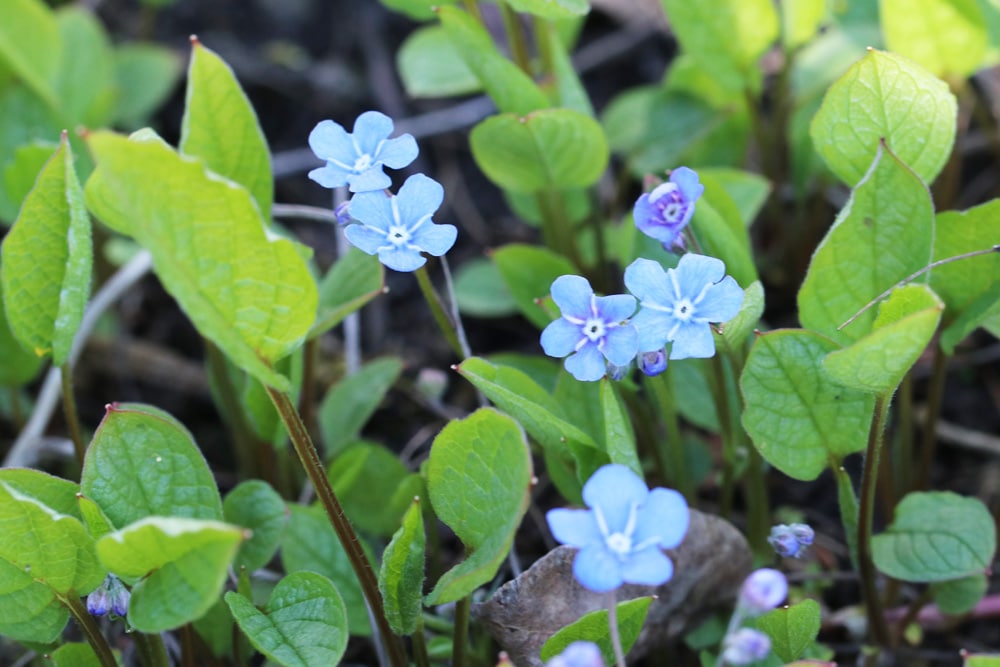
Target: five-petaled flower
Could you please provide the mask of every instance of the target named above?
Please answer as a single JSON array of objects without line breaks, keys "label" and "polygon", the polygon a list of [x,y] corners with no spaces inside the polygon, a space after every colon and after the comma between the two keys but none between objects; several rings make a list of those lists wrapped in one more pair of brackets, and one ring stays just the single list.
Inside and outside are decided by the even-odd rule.
[{"label": "five-petaled flower", "polygon": [[397,271],[410,272],[424,265],[426,260],[421,251],[438,257],[444,254],[454,245],[458,230],[451,224],[435,224],[431,218],[443,201],[443,188],[439,183],[421,173],[408,178],[395,196],[380,191],[359,193],[350,200],[349,215],[360,223],[346,226],[345,235],[352,244],[368,254],[378,254],[379,260],[386,266]]},{"label": "five-petaled flower", "polygon": [[665,583],[673,575],[673,564],[662,550],[678,546],[686,534],[689,523],[689,509],[682,495],[671,489],[660,488],[648,489],[642,479],[624,465],[610,464],[599,468],[584,485],[582,495],[589,510],[554,509],[547,512],[547,521],[556,540],[579,549],[573,564],[574,575],[580,584],[593,592],[608,592],[616,589],[624,583],[655,586]]},{"label": "five-petaled flower", "polygon": [[367,111],[358,116],[355,122],[353,134],[349,134],[342,126],[331,120],[321,121],[309,135],[309,144],[316,156],[325,161],[325,166],[310,171],[308,177],[325,187],[332,188],[348,185],[351,192],[362,192],[382,190],[391,186],[391,179],[382,170],[383,165],[395,169],[400,169],[410,164],[419,153],[415,139],[407,133],[389,140],[393,127],[393,122],[388,116],[376,111]]},{"label": "five-petaled flower", "polygon": [[669,359],[706,358],[714,356],[715,348],[710,323],[728,321],[739,312],[743,299],[743,291],[731,276],[725,276],[725,264],[720,259],[694,254],[683,255],[676,268],[665,271],[658,262],[639,258],[625,269],[624,280],[626,287],[640,300],[640,310],[631,320],[639,333],[639,352],[656,351],[672,341]]},{"label": "five-petaled flower", "polygon": [[635,223],[639,230],[662,243],[669,250],[679,239],[679,235],[694,214],[696,200],[704,193],[704,187],[699,181],[697,173],[686,167],[678,167],[671,172],[669,181],[659,185],[650,192],[640,196],[634,205],[633,214]]},{"label": "five-petaled flower", "polygon": [[560,309],[563,316],[549,324],[542,332],[541,344],[546,354],[555,357],[567,357],[565,367],[577,380],[594,382],[604,376],[607,370],[606,360],[616,366],[625,366],[631,362],[637,351],[637,331],[626,321],[635,311],[636,299],[629,295],[595,296],[590,284],[583,276],[565,275],[554,280],[550,291],[554,301]]}]

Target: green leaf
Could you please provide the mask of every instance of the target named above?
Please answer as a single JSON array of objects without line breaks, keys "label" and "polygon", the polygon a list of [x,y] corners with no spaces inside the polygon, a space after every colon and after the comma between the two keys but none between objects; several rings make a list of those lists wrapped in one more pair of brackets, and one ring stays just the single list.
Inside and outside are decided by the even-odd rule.
[{"label": "green leaf", "polygon": [[285,667],[322,667],[338,664],[346,648],[349,637],[346,612],[343,600],[329,579],[313,572],[297,572],[288,575],[278,582],[262,611],[255,607],[252,601],[236,592],[227,592],[225,598],[234,618],[253,646],[270,659]]},{"label": "green leaf", "polygon": [[192,52],[189,69],[186,101],[179,148],[182,154],[200,158],[210,170],[245,187],[253,197],[265,221],[269,222],[273,197],[273,180],[268,146],[256,114],[230,67],[214,52],[202,45],[196,38],[192,38]]},{"label": "green leaf", "polygon": [[[10,182],[12,177],[7,170],[13,168],[12,160],[18,147],[39,142],[51,143],[54,151],[59,139],[61,130],[65,124],[45,102],[22,84],[14,83],[4,87],[0,85],[0,106],[3,110],[4,123],[0,123],[0,166],[4,166],[5,181]],[[0,216],[8,223],[12,222],[18,215],[20,204],[9,201],[6,187],[0,190]],[[25,193],[33,187],[38,170],[20,177],[21,192]],[[51,149],[45,159],[51,156]]]},{"label": "green leaf", "polygon": [[522,115],[550,106],[546,96],[530,77],[512,62],[499,53],[491,37],[482,24],[467,13],[455,7],[446,6],[438,8],[438,16],[442,26],[462,60],[474,74],[500,111]]},{"label": "green leaf", "polygon": [[92,252],[90,222],[84,205],[83,192],[74,170],[72,152],[64,133],[60,146],[39,175],[34,187],[25,199],[17,220],[4,239],[2,273],[4,299],[10,327],[22,345],[40,356],[52,354],[54,365],[61,366],[66,362],[89,295],[93,257]]},{"label": "green leaf", "polygon": [[383,554],[378,578],[379,588],[385,607],[386,617],[393,632],[402,636],[408,636],[415,632],[422,607],[422,590],[425,577],[425,561],[426,537],[419,499],[415,498],[404,516],[401,527],[397,530]]},{"label": "green leaf", "polygon": [[19,146],[11,159],[7,164],[3,174],[5,191],[10,203],[19,210],[23,201],[34,186],[40,172],[58,148],[59,144],[43,141],[33,141],[33,142]]},{"label": "green leaf", "polygon": [[[693,229],[705,254],[721,259],[726,264],[726,272],[734,277],[740,285],[749,285],[758,279],[750,248],[747,230],[738,215],[725,218],[716,206],[720,203],[718,198],[714,201],[707,196],[698,202],[691,223]],[[735,209],[735,205],[724,191],[718,191],[714,194],[729,200],[721,202],[721,206],[728,204]]]},{"label": "green leaf", "polygon": [[698,173],[701,180],[710,181],[718,186],[727,193],[745,227],[750,227],[766,201],[771,189],[770,183],[763,177],[758,174],[737,169],[716,167],[712,168],[699,168]]},{"label": "green leaf", "polygon": [[152,253],[155,271],[167,290],[178,300],[201,334],[218,345],[234,363],[270,386],[286,391],[289,382],[270,366],[298,347],[315,320],[317,301],[316,285],[294,243],[283,239],[268,239],[260,213],[247,191],[208,174],[200,162],[184,158],[159,141],[131,141],[113,133],[93,132],[87,139],[99,165],[86,187],[88,205],[107,225],[131,236]]},{"label": "green leaf", "polygon": [[318,416],[327,458],[333,458],[349,443],[355,440],[358,434],[384,399],[385,395],[398,379],[403,365],[401,360],[395,357],[385,357],[365,363],[355,374],[344,377],[329,389],[321,404]]},{"label": "green leaf", "polygon": [[[1000,240],[1000,198],[963,211],[948,211],[937,214],[935,228],[933,260],[937,261],[969,252],[990,248]],[[950,320],[955,318],[980,296],[990,290],[1000,272],[1000,253],[995,252],[990,254],[952,262],[936,268],[930,274],[930,285],[945,303],[947,307],[946,317]]]},{"label": "green leaf", "polygon": [[990,320],[1000,316],[1000,280],[996,281],[990,289],[980,295],[976,300],[969,304],[959,317],[943,330],[939,340],[942,350],[949,355],[953,354],[956,346],[975,329],[980,326],[987,325]]},{"label": "green leaf", "polygon": [[[554,78],[554,93],[562,108],[573,110],[591,117],[595,115],[592,103],[573,62],[569,50],[572,45],[570,41],[561,38],[560,33],[561,24],[556,21],[550,21],[540,29],[547,31],[547,37],[538,36],[539,39],[547,39],[550,46],[551,71]],[[578,0],[588,9],[587,0]],[[561,25],[574,22],[569,21]]]},{"label": "green leaf", "polygon": [[476,258],[464,263],[456,272],[454,283],[456,300],[462,313],[473,317],[500,317],[515,314],[518,310],[517,304],[504,283],[496,264],[485,258]]},{"label": "green leaf", "polygon": [[935,602],[943,613],[951,615],[960,615],[970,612],[983,598],[988,589],[989,582],[985,574],[978,573],[963,578],[946,581],[932,583],[930,587]]},{"label": "green leaf", "polygon": [[880,571],[896,579],[915,582],[932,582],[959,579],[973,574],[985,572],[990,566],[996,549],[996,528],[989,511],[981,501],[948,492],[908,493],[896,507],[892,524],[881,534],[874,536],[872,544],[873,558]]},{"label": "green leaf", "polygon": [[111,404],[88,447],[81,477],[81,492],[97,503],[112,523],[120,528],[144,518],[155,515],[211,520],[222,520],[222,506],[215,480],[204,458],[186,428],[171,416],[153,407],[139,404]]},{"label": "green leaf", "polygon": [[0,356],[4,361],[0,366],[0,386],[15,387],[25,384],[34,378],[42,364],[42,359],[33,353],[24,349],[17,340],[10,328],[3,303],[3,295],[2,282],[0,282]]},{"label": "green leaf", "polygon": [[836,465],[846,455],[864,449],[875,401],[866,394],[839,386],[823,372],[822,361],[825,355],[837,349],[836,344],[813,332],[802,330],[780,330],[757,336],[740,379],[745,405],[742,421],[756,448],[767,461],[789,476],[804,481],[814,480],[828,465]]},{"label": "green leaf", "polygon": [[[606,664],[614,664],[615,657],[610,634],[607,608],[585,614],[577,620],[561,629],[549,638],[542,647],[540,654],[542,660],[547,661],[562,653],[568,645],[576,641],[589,641],[598,644]],[[654,596],[647,596],[616,603],[620,641],[623,652],[627,653],[638,638]]]},{"label": "green leaf", "polygon": [[672,386],[678,412],[686,419],[697,426],[714,433],[720,433],[720,428],[716,405],[707,378],[712,373],[707,363],[700,359],[684,359],[670,362],[667,373]]},{"label": "green leaf", "polygon": [[76,498],[79,512],[88,531],[95,541],[115,530],[114,526],[104,513],[96,502],[80,493],[78,493]]},{"label": "green leaf", "polygon": [[830,87],[811,125],[811,134],[817,151],[836,175],[851,187],[863,178],[877,155],[881,140],[926,183],[933,181],[950,155],[955,138],[957,102],[945,83],[909,60],[889,52],[870,50]]},{"label": "green leaf", "polygon": [[329,476],[334,490],[348,517],[359,530],[382,536],[390,536],[399,526],[403,515],[415,496],[421,495],[423,491],[423,482],[420,476],[409,471],[396,454],[383,446],[364,442],[360,442],[349,447],[335,458],[329,469]]},{"label": "green leaf", "polygon": [[727,348],[734,351],[743,349],[747,339],[759,323],[764,311],[765,303],[764,289],[760,281],[754,281],[744,291],[744,297],[740,311],[736,316],[726,323],[723,329],[722,337]]},{"label": "green leaf", "polygon": [[436,515],[454,531],[466,548],[466,559],[444,574],[427,597],[427,604],[440,604],[460,599],[493,578],[510,549],[515,533],[528,506],[533,473],[530,453],[521,428],[514,420],[490,408],[481,408],[465,419],[450,421],[434,440],[426,468],[429,496]]},{"label": "green leaf", "polygon": [[101,127],[110,122],[114,103],[118,93],[115,76],[115,67],[112,47],[106,31],[93,12],[78,7],[68,6],[59,10],[56,19],[63,45],[60,63],[54,85],[62,116],[72,124],[82,124],[89,127]]},{"label": "green leaf", "polygon": [[239,484],[226,495],[222,505],[223,516],[226,522],[242,527],[251,531],[250,537],[242,543],[234,561],[234,568],[245,567],[248,572],[253,572],[266,565],[274,555],[280,544],[288,522],[288,512],[284,502],[280,496],[272,487],[262,480],[247,480]]},{"label": "green leaf", "polygon": [[871,308],[841,330],[837,329],[881,293],[927,265],[930,260],[934,234],[934,215],[930,193],[917,175],[888,150],[880,149],[864,179],[855,188],[848,202],[815,252],[798,296],[799,316],[804,327],[815,330],[844,345],[857,340],[871,331],[875,316]]},{"label": "green leaf", "polygon": [[963,667],[1000,667],[1000,654],[966,654],[963,658]]},{"label": "green leaf", "polygon": [[118,47],[114,53],[117,84],[120,92],[114,112],[115,125],[130,128],[139,128],[157,108],[166,101],[178,81],[181,71],[181,60],[174,51],[154,44],[128,43]]},{"label": "green leaf", "polygon": [[523,244],[508,244],[495,251],[492,256],[502,278],[522,314],[538,328],[544,328],[554,319],[542,308],[535,301],[548,295],[552,282],[561,275],[573,274],[577,271],[566,258],[546,248]]},{"label": "green leaf", "polygon": [[548,109],[530,113],[524,116],[508,113],[490,117],[478,124],[471,132],[470,145],[477,164],[492,181],[503,188],[521,192],[535,192],[543,190],[583,187],[593,184],[603,172],[608,162],[608,146],[601,125],[590,116],[567,109]]},{"label": "green leaf", "polygon": [[443,5],[456,3],[459,0],[379,0],[382,4],[390,8],[403,13],[415,20],[419,21],[429,19],[434,17],[436,8]]},{"label": "green leaf", "polygon": [[696,60],[699,65],[728,89],[737,92],[744,88],[754,88],[759,77],[757,70],[757,61],[779,36],[779,21],[774,5],[770,0],[715,0],[696,2],[681,0],[661,0],[668,18],[684,54]]},{"label": "green leaf", "polygon": [[317,318],[309,333],[309,337],[313,338],[333,328],[349,315],[357,310],[385,291],[384,267],[376,256],[369,255],[352,246],[348,251],[330,267],[319,286],[319,301]]},{"label": "green leaf", "polygon": [[780,4],[782,42],[786,51],[792,51],[809,42],[816,34],[827,13],[827,4],[825,0],[799,0],[795,2],[784,3]]},{"label": "green leaf", "polygon": [[602,378],[600,382],[600,402],[603,415],[604,433],[604,443],[611,462],[626,465],[638,475],[643,473],[637,450],[636,439],[629,412],[626,409],[617,390],[617,384],[606,378]]},{"label": "green leaf", "polygon": [[844,528],[850,559],[855,570],[859,569],[857,541],[859,510],[857,494],[850,476],[843,466],[835,466],[833,472],[837,487],[837,495],[842,524]]},{"label": "green leaf", "polygon": [[53,108],[58,107],[53,85],[59,64],[60,55],[63,47],[54,15],[44,3],[38,0],[4,0],[0,5],[0,62],[4,63],[38,95]]},{"label": "green leaf", "polygon": [[69,481],[38,470],[23,468],[0,468],[0,482],[7,484],[9,488],[23,495],[31,498],[59,514],[67,515],[78,519],[82,519],[76,496],[80,489],[79,485]]},{"label": "green leaf", "polygon": [[590,10],[589,0],[503,0],[513,9],[518,12],[531,14],[546,19],[563,19],[586,15]]},{"label": "green leaf", "polygon": [[894,290],[887,301],[881,307],[872,333],[841,350],[833,351],[823,360],[823,367],[833,380],[847,387],[886,396],[896,388],[930,342],[938,326],[944,306],[930,288],[924,285],[909,285]]},{"label": "green leaf", "polygon": [[984,63],[987,47],[987,32],[983,14],[975,0],[881,0],[879,4],[881,17],[880,21],[887,49],[908,58],[937,76],[949,80],[960,81],[975,72]]},{"label": "green leaf", "polygon": [[474,93],[482,89],[478,79],[461,58],[445,30],[440,26],[424,26],[412,32],[404,41],[396,55],[397,71],[408,95],[415,98],[449,97]]},{"label": "green leaf", "polygon": [[807,648],[812,645],[819,633],[821,617],[819,604],[815,600],[807,599],[788,607],[776,609],[756,619],[755,624],[758,629],[765,632],[771,639],[771,650],[784,662],[790,662],[802,656]]},{"label": "green leaf", "polygon": [[370,636],[371,632],[365,599],[348,557],[340,543],[324,511],[319,506],[305,507],[298,505],[289,505],[291,517],[282,547],[282,559],[287,573],[307,570],[320,574],[331,580],[344,600],[351,634],[358,636]]},{"label": "green leaf", "polygon": [[227,576],[227,571],[241,543],[247,536],[241,528],[220,522],[186,518],[148,517],[101,538],[97,543],[97,553],[103,565],[127,582],[138,582],[132,587],[127,619],[130,625],[143,632],[156,633],[172,629],[194,620],[206,613],[220,595]]},{"label": "green leaf", "polygon": [[55,667],[102,667],[102,663],[89,643],[72,642],[61,646],[47,656]]}]

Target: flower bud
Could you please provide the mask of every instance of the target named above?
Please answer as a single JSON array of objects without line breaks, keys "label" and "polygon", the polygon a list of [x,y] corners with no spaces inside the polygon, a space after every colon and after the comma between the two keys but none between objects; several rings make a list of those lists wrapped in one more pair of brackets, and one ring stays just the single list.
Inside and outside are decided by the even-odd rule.
[{"label": "flower bud", "polygon": [[814,537],[813,529],[809,525],[796,523],[788,525],[782,524],[772,527],[768,541],[779,556],[798,558],[802,556],[806,547],[812,544]]},{"label": "flower bud", "polygon": [[668,362],[664,349],[660,349],[652,352],[644,352],[639,354],[637,358],[637,364],[640,370],[647,376],[654,377],[662,373],[666,370]]},{"label": "flower bud", "polygon": [[741,628],[726,638],[722,658],[726,663],[734,665],[747,665],[767,657],[771,649],[771,642],[769,636],[759,631],[748,628]]},{"label": "flower bud", "polygon": [[94,616],[102,616],[109,613],[118,617],[126,617],[130,596],[130,592],[117,577],[109,573],[100,586],[87,596],[87,608],[89,613]]},{"label": "flower bud", "polygon": [[788,586],[785,575],[775,569],[761,568],[750,574],[742,586],[739,598],[739,605],[748,613],[752,615],[758,615],[776,608],[787,598]]}]

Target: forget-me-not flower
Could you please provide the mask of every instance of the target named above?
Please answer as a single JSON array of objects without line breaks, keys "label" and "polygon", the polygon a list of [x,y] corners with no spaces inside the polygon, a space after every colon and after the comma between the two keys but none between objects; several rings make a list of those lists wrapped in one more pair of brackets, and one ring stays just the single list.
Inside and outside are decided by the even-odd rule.
[{"label": "forget-me-not flower", "polygon": [[737,665],[747,665],[767,657],[771,650],[771,641],[769,636],[757,630],[749,628],[741,628],[725,638],[722,659],[726,664]]},{"label": "forget-me-not flower", "polygon": [[697,254],[687,254],[682,256],[676,268],[665,271],[658,262],[640,258],[625,269],[624,282],[629,291],[639,299],[641,309],[631,320],[639,333],[639,352],[656,351],[672,341],[669,359],[706,358],[714,356],[715,348],[710,323],[728,321],[738,313],[742,304],[744,292],[732,277],[725,275],[725,265],[721,260]]},{"label": "forget-me-not flower", "polygon": [[88,595],[86,603],[88,612],[94,616],[102,616],[110,613],[115,616],[124,618],[127,614],[130,597],[130,592],[114,574],[108,574],[100,586]]},{"label": "forget-me-not flower", "polygon": [[546,354],[557,358],[569,356],[565,362],[565,368],[579,381],[597,381],[607,372],[606,360],[615,366],[625,366],[631,362],[637,351],[637,332],[626,320],[635,312],[636,299],[629,295],[596,296],[589,282],[581,276],[565,275],[554,280],[550,292],[562,315],[544,329],[541,336],[541,344]]},{"label": "forget-me-not flower", "polygon": [[690,518],[688,506],[683,496],[675,490],[662,488],[648,489],[643,481],[628,467],[618,464],[609,464],[598,469],[585,484],[582,491],[583,499],[589,509],[554,509],[547,512],[547,522],[556,540],[579,549],[573,564],[574,576],[583,587],[595,592],[608,592],[616,589],[624,583],[655,586],[665,583],[673,575],[673,564],[662,550],[678,546],[686,534]]},{"label": "forget-me-not flower", "polygon": [[545,663],[545,667],[606,667],[599,647],[595,643],[587,641],[575,641],[566,646],[562,653],[555,656]]},{"label": "forget-me-not flower", "polygon": [[635,223],[639,230],[662,243],[667,250],[678,241],[680,233],[689,222],[694,213],[696,202],[704,192],[704,187],[699,181],[697,173],[686,167],[678,167],[671,172],[669,181],[659,185],[650,192],[640,196],[634,205],[633,214]]},{"label": "forget-me-not flower", "polygon": [[308,177],[325,187],[332,188],[348,185],[351,192],[365,192],[385,189],[391,185],[391,179],[382,171],[383,165],[395,169],[400,169],[410,164],[419,153],[415,139],[407,133],[389,140],[393,127],[393,121],[386,115],[376,111],[366,111],[355,120],[354,133],[350,134],[340,125],[331,120],[321,121],[309,134],[309,144],[316,156],[325,161],[325,166],[310,171]]},{"label": "forget-me-not flower", "polygon": [[435,224],[431,218],[443,201],[443,188],[439,183],[421,173],[408,178],[395,196],[380,191],[359,193],[350,200],[349,215],[360,223],[346,226],[345,235],[352,244],[368,254],[378,254],[379,259],[386,267],[403,272],[413,271],[427,263],[422,251],[438,257],[444,254],[454,245],[458,230],[451,224]]},{"label": "forget-me-not flower", "polygon": [[761,568],[751,573],[743,583],[739,596],[738,604],[741,610],[750,615],[758,615],[777,608],[786,599],[788,592],[788,584],[785,575],[779,571],[769,568]]},{"label": "forget-me-not flower", "polygon": [[789,525],[783,524],[773,526],[767,541],[775,550],[777,554],[783,557],[800,558],[808,546],[813,543],[815,534],[812,528],[806,524],[794,523]]}]

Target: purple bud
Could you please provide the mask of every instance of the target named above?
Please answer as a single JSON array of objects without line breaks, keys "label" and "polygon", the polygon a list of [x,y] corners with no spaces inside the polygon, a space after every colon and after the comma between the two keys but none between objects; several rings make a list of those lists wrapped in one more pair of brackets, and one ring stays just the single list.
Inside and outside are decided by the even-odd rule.
[{"label": "purple bud", "polygon": [[757,615],[775,609],[786,599],[788,591],[788,585],[784,574],[776,570],[767,568],[761,568],[750,574],[742,586],[739,598],[739,604],[748,614]]},{"label": "purple bud", "polygon": [[349,207],[350,201],[346,200],[335,207],[334,212],[338,224],[343,226],[348,224],[353,220],[349,212]]},{"label": "purple bud", "polygon": [[769,636],[757,630],[746,628],[742,628],[725,638],[722,657],[725,662],[734,665],[747,665],[767,657],[771,649],[771,642]]},{"label": "purple bud", "polygon": [[647,376],[654,377],[662,373],[666,370],[668,362],[667,357],[663,349],[650,352],[644,352],[639,354],[637,358],[637,364],[640,370]]},{"label": "purple bud", "polygon": [[546,663],[546,667],[606,667],[599,648],[596,644],[586,641],[577,641],[568,645],[561,654],[554,657]]},{"label": "purple bud", "polygon": [[90,614],[94,616],[102,616],[108,613],[110,609],[110,602],[109,595],[103,583],[102,585],[92,592],[87,597],[87,609]]},{"label": "purple bud", "polygon": [[798,558],[802,556],[806,547],[812,544],[814,537],[814,530],[806,524],[793,524],[789,525],[781,524],[772,527],[768,541],[779,556]]},{"label": "purple bud", "polygon": [[110,612],[113,616],[126,617],[130,596],[130,592],[117,577],[109,573],[102,584],[87,597],[87,608],[89,613],[94,616],[102,616]]},{"label": "purple bud", "polygon": [[814,530],[807,524],[796,523],[789,525],[796,539],[803,545],[808,546],[813,543],[815,536]]}]

